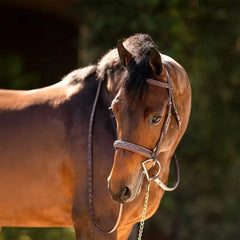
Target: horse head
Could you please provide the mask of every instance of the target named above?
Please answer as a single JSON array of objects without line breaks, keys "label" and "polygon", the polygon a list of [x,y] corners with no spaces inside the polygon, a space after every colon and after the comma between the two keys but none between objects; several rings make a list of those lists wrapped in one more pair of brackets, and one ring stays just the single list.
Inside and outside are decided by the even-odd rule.
[{"label": "horse head", "polygon": [[[139,146],[151,151],[154,155],[158,151],[156,158],[159,158],[160,153],[169,152],[173,153],[186,127],[186,122],[183,127],[180,124],[179,115],[183,115],[184,106],[181,106],[182,100],[176,99],[182,96],[184,86],[178,86],[179,82],[175,81],[169,83],[171,77],[177,78],[177,74],[171,68],[171,64],[167,63],[166,58],[163,63],[162,56],[154,46],[151,46],[140,59],[125,48],[120,40],[117,49],[121,63],[124,69],[121,81],[120,86],[116,95],[112,102],[111,107],[117,123],[117,135],[118,139],[125,143],[130,144],[130,148],[126,147],[120,147],[115,143],[116,148],[113,167],[108,179],[108,184],[110,193],[113,199],[120,202],[130,202],[140,193],[144,177],[144,172],[141,164],[147,159],[144,155],[135,151],[131,151],[131,147]],[[145,165],[148,171],[152,166],[154,161],[150,161]],[[174,99],[174,107],[169,113],[169,104],[173,104]],[[179,107],[180,114],[174,117],[174,114]],[[183,118],[187,123],[189,114],[189,108],[187,111],[188,116]],[[171,156],[168,161],[170,162]]]}]

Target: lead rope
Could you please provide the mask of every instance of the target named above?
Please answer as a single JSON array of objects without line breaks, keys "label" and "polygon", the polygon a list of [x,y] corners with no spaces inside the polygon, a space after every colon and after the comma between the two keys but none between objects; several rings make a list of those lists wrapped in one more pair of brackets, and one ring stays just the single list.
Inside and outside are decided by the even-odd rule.
[{"label": "lead rope", "polygon": [[102,233],[109,234],[115,231],[117,228],[119,224],[121,218],[123,205],[122,202],[119,207],[119,212],[117,220],[114,226],[111,230],[107,231],[101,229],[97,224],[94,207],[93,202],[93,168],[92,153],[92,149],[93,143],[92,145],[93,135],[93,126],[97,102],[100,94],[101,86],[102,81],[99,81],[99,82],[96,94],[91,113],[90,117],[88,133],[88,194],[89,210],[91,218],[91,220],[94,226],[98,231]]},{"label": "lead rope", "polygon": [[145,220],[147,211],[149,197],[149,193],[150,189],[151,179],[148,183],[147,191],[145,196],[144,207],[142,213],[142,215],[139,229],[138,236],[138,240],[141,240],[142,239],[142,235],[143,233]]}]

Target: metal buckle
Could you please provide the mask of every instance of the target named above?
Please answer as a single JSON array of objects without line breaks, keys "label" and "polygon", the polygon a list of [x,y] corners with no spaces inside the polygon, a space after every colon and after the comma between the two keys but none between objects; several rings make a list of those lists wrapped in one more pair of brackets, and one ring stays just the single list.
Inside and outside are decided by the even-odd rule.
[{"label": "metal buckle", "polygon": [[[158,176],[161,170],[161,165],[159,161],[157,160],[152,159],[148,159],[142,162],[142,166],[144,170],[144,172],[146,176],[148,181],[150,181]],[[153,177],[149,177],[149,175],[145,165],[147,162],[151,162],[149,161],[153,161],[153,164],[151,168],[150,169],[154,167],[156,164],[157,163],[159,168],[157,173],[153,175],[151,176]]]}]

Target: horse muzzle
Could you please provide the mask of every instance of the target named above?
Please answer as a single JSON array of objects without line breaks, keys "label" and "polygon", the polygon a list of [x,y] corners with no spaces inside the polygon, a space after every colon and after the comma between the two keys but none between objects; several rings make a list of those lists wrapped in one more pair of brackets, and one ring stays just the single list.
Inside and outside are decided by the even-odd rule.
[{"label": "horse muzzle", "polygon": [[116,193],[114,193],[111,189],[110,184],[109,186],[109,191],[112,198],[112,199],[121,203],[125,203],[131,200],[132,196],[132,190],[128,189],[130,188],[126,186],[122,186],[118,192]]},{"label": "horse muzzle", "polygon": [[136,198],[141,191],[141,189],[143,181],[143,176],[144,178],[143,172],[140,172],[136,180],[135,182],[134,180],[134,184],[130,184],[123,183],[119,185],[120,186],[114,188],[112,184],[111,183],[111,178],[108,178],[108,186],[109,192],[113,200],[117,201],[121,203],[125,203],[130,202]]}]

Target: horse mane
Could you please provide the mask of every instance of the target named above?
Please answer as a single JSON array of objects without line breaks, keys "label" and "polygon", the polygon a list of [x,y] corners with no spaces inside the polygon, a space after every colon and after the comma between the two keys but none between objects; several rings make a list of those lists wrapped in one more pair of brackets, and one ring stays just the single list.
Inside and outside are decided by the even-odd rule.
[{"label": "horse mane", "polygon": [[63,78],[61,82],[65,83],[69,85],[73,85],[81,83],[83,83],[87,77],[96,72],[97,66],[95,65],[89,65],[89,66],[82,68],[74,70],[68,74]]},{"label": "horse mane", "polygon": [[[156,46],[150,36],[146,34],[136,34],[126,39],[123,43],[126,49],[133,55],[133,59],[127,68],[128,72],[128,76],[127,78],[123,76],[123,79],[118,79],[120,85],[125,87],[127,93],[130,98],[137,98],[142,95],[146,85],[146,78],[149,73],[150,68],[148,60],[151,48]],[[114,48],[101,58],[97,65],[97,77],[101,80],[111,79],[109,81],[116,81],[116,74],[120,74],[124,69],[120,61],[118,53],[116,48]]]}]

